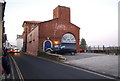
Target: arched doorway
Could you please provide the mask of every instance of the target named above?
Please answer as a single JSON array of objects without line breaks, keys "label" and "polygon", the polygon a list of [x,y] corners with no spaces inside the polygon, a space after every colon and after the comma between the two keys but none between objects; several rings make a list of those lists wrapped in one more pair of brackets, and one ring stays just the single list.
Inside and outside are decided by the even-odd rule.
[{"label": "arched doorway", "polygon": [[52,42],[49,40],[45,40],[43,44],[43,48],[45,53],[46,51],[47,48],[51,48],[52,46]]}]

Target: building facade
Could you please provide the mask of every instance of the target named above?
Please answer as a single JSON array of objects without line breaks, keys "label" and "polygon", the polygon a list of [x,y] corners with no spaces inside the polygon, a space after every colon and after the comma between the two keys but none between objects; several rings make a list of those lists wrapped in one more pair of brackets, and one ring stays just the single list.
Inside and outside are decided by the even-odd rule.
[{"label": "building facade", "polygon": [[24,21],[23,25],[24,29],[23,36],[23,43],[24,51],[34,55],[36,55],[40,52],[43,51],[44,53],[46,49],[52,47],[56,42],[61,43],[75,43],[76,45],[76,50],[78,53],[79,49],[79,34],[80,28],[77,26],[71,23],[70,18],[70,8],[63,6],[60,6],[56,7],[53,11],[53,19],[48,21],[40,22],[42,21]]},{"label": "building facade", "polygon": [[5,42],[3,39],[5,30],[4,32],[5,28],[4,27],[4,13],[6,2],[2,0],[0,2],[0,79],[1,77],[2,72],[1,74],[2,67],[1,63],[2,65],[1,61],[2,62],[1,60],[2,54],[3,43]]},{"label": "building facade", "polygon": [[16,41],[17,49],[19,49],[21,51],[23,47],[23,40],[22,35],[17,35]]},{"label": "building facade", "polygon": [[118,3],[118,45],[120,48],[120,0]]}]

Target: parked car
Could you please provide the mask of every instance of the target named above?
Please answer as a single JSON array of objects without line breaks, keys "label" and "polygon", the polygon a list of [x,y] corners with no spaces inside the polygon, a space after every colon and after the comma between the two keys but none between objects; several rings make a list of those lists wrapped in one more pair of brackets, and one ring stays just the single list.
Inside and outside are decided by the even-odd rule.
[{"label": "parked car", "polygon": [[76,52],[76,44],[74,43],[64,43],[60,44],[57,44],[50,48],[47,48],[46,52],[51,53],[65,54],[69,54],[74,55]]},{"label": "parked car", "polygon": [[80,47],[79,52],[83,52],[83,48],[82,50]]}]

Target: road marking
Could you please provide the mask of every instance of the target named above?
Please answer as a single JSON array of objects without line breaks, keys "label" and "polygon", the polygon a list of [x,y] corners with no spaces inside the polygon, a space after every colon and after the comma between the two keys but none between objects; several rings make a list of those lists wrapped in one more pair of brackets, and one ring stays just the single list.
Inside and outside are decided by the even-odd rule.
[{"label": "road marking", "polygon": [[105,75],[104,75],[94,72],[80,68],[73,66],[61,63],[60,64],[70,67],[74,68],[78,70],[80,70],[90,73],[104,77],[110,79],[116,79]]},{"label": "road marking", "polygon": [[14,73],[13,70],[13,66],[11,58],[9,56],[11,68],[12,79],[15,81]]},{"label": "road marking", "polygon": [[12,56],[10,56],[12,59],[15,65],[15,67],[17,71],[20,81],[24,81],[24,78],[23,77],[17,64]]},{"label": "road marking", "polygon": [[109,77],[109,76],[98,73],[91,71],[83,69],[79,67],[79,68],[74,66],[63,63],[62,63],[48,59],[41,57],[37,57],[48,61],[49,61],[59,64],[69,67],[79,70],[80,70],[90,73],[100,76],[110,79],[115,79],[117,78]]}]

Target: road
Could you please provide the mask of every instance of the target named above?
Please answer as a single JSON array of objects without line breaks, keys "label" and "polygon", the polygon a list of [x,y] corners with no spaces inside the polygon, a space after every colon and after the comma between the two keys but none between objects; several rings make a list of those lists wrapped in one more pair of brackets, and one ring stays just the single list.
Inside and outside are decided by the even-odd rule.
[{"label": "road", "polygon": [[67,55],[65,56],[66,60],[67,58],[66,63],[81,67],[95,71],[106,74],[113,76],[115,76],[117,79],[118,75],[120,78],[120,75],[118,74],[120,70],[119,66],[117,65],[119,65],[118,62],[119,62],[118,59],[119,56],[117,55],[108,55],[104,54],[92,53],[77,53],[77,54],[73,56]]},{"label": "road", "polygon": [[15,66],[13,66],[15,70],[15,67],[17,71],[15,71],[17,72],[13,71],[14,76],[15,74],[14,78],[16,79],[16,73],[18,73],[17,80],[18,78],[18,77],[24,79],[112,79],[108,77],[107,77],[103,75],[103,76],[99,74],[90,72],[85,70],[79,69],[81,68],[76,68],[76,67],[61,63],[55,62],[45,59],[29,55],[24,54],[22,55],[18,55],[14,56],[14,55],[11,56],[11,60],[14,62],[10,63]]}]

